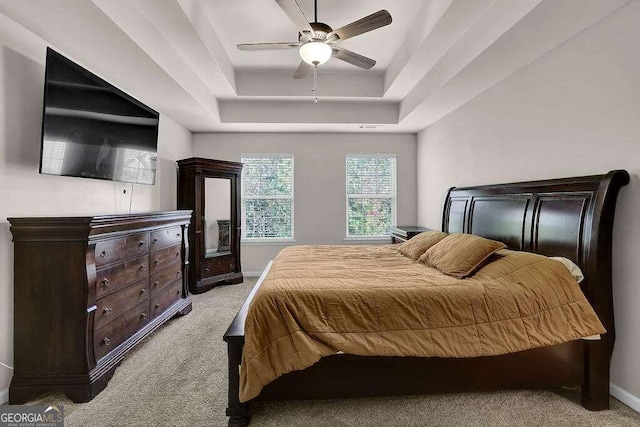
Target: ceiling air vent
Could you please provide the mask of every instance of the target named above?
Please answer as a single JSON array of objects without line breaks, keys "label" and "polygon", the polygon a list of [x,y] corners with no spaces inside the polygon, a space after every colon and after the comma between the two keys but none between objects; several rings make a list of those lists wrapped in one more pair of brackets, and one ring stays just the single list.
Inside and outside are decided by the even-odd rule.
[{"label": "ceiling air vent", "polygon": [[371,124],[362,124],[364,125],[359,125],[359,129],[375,129],[380,126],[379,125]]}]

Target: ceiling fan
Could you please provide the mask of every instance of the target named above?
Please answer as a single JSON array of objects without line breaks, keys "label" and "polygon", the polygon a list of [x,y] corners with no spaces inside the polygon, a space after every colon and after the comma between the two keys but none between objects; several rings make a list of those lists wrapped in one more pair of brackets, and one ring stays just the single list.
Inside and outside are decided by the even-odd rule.
[{"label": "ceiling fan", "polygon": [[317,20],[317,0],[314,0],[314,11],[315,17],[314,22],[309,23],[296,0],[275,0],[299,30],[298,41],[292,42],[266,43],[237,44],[239,50],[265,50],[298,49],[302,60],[294,75],[294,79],[300,79],[306,76],[312,66],[316,68],[333,57],[364,69],[370,69],[376,64],[375,60],[337,46],[339,42],[390,24],[393,18],[387,10],[381,10],[361,19],[334,30],[328,25]]}]

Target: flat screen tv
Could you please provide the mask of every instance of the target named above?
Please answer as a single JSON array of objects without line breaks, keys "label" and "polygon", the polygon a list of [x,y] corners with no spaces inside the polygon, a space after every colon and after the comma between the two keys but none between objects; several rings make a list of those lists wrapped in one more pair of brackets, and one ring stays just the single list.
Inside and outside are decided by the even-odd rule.
[{"label": "flat screen tv", "polygon": [[110,84],[51,49],[47,49],[44,95],[44,105],[40,165],[40,174],[47,174],[80,177],[144,184],[155,184],[158,128],[159,117],[158,113]]}]

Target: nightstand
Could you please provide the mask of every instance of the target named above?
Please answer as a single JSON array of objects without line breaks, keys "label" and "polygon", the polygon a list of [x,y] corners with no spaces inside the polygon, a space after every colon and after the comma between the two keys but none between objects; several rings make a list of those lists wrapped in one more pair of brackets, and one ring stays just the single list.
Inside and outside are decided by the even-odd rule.
[{"label": "nightstand", "polygon": [[427,228],[415,226],[410,226],[398,225],[400,226],[391,227],[391,235],[392,243],[402,243],[410,239],[421,232],[430,230]]}]

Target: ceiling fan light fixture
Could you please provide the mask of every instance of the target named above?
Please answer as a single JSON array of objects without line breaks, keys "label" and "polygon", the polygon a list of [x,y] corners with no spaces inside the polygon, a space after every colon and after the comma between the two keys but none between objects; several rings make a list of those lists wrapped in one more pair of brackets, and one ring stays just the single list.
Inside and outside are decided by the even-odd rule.
[{"label": "ceiling fan light fixture", "polygon": [[305,44],[300,47],[299,52],[302,60],[311,65],[317,66],[325,63],[331,58],[332,54],[332,49],[330,45],[324,43],[324,42],[313,41]]}]

